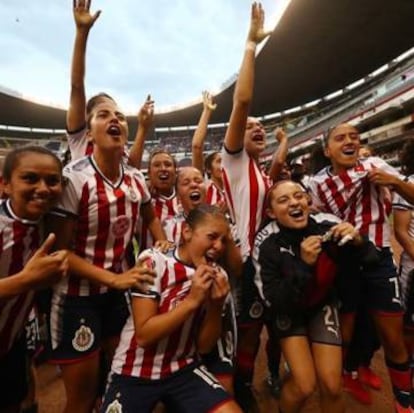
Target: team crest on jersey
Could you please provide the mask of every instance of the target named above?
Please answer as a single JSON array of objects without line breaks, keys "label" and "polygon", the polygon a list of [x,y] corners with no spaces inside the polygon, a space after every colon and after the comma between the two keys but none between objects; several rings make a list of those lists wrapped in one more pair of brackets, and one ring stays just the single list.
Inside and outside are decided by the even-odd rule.
[{"label": "team crest on jersey", "polygon": [[125,215],[121,215],[116,218],[114,223],[112,226],[112,231],[113,235],[117,238],[123,237],[128,231],[130,227],[130,218]]},{"label": "team crest on jersey", "polygon": [[122,406],[119,402],[118,400],[115,400],[111,403],[110,403],[105,411],[105,413],[122,413]]},{"label": "team crest on jersey", "polygon": [[363,177],[363,176],[367,175],[368,172],[364,169],[363,165],[359,164],[360,165],[355,166],[354,170],[355,174],[359,177]]},{"label": "team crest on jersey", "polygon": [[72,344],[74,348],[78,351],[83,352],[89,350],[92,346],[94,342],[94,334],[90,328],[86,326],[82,325],[75,333],[75,337],[72,340]]},{"label": "team crest on jersey", "polygon": [[263,305],[259,301],[255,301],[251,306],[249,312],[250,317],[253,319],[257,319],[261,317],[263,313]]},{"label": "team crest on jersey", "polygon": [[276,325],[279,330],[284,331],[288,330],[291,326],[292,323],[290,317],[289,317],[285,315],[278,315],[276,318]]}]

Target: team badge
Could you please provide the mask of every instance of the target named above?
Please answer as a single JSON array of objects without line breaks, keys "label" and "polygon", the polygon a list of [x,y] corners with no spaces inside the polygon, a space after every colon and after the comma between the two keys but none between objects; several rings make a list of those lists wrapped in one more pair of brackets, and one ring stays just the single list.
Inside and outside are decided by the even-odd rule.
[{"label": "team badge", "polygon": [[125,215],[120,215],[122,216],[118,216],[112,226],[112,232],[116,239],[124,236],[128,231],[130,227],[130,218]]},{"label": "team badge", "polygon": [[122,406],[119,402],[118,400],[114,400],[111,404],[110,403],[105,411],[105,413],[122,413]]},{"label": "team badge", "polygon": [[94,342],[94,335],[92,331],[89,327],[83,325],[75,332],[75,336],[72,340],[72,344],[75,349],[80,352],[83,352],[89,350],[92,346]]},{"label": "team badge", "polygon": [[250,317],[253,319],[257,319],[261,317],[263,313],[263,306],[259,301],[255,301],[251,306],[249,312]]},{"label": "team badge", "polygon": [[291,326],[292,323],[290,317],[289,317],[285,315],[278,315],[276,318],[276,325],[279,330],[284,331],[288,330]]},{"label": "team badge", "polygon": [[362,177],[368,174],[368,173],[364,168],[362,164],[359,164],[354,167],[354,171],[357,177],[361,178]]}]

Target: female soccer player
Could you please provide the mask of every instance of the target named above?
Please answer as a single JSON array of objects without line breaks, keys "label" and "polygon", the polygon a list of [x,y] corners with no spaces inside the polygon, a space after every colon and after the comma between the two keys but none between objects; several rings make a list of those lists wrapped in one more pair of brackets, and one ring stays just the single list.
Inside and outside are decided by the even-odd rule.
[{"label": "female soccer player", "polygon": [[217,208],[205,205],[196,208],[189,212],[183,229],[181,245],[164,254],[155,249],[144,251],[138,259],[156,272],[155,284],[148,286],[147,292],[131,291],[132,313],[125,326],[112,365],[112,374],[101,412],[117,409],[126,413],[151,412],[158,401],[162,401],[169,411],[184,412],[242,412],[211,373],[199,361],[198,352],[207,352],[214,347],[221,333],[223,304],[229,291],[228,279],[223,269],[215,263],[224,252],[229,231],[227,220]]},{"label": "female soccer player", "polygon": [[[236,399],[243,410],[248,411],[255,402],[251,389],[255,359],[259,346],[260,334],[263,324],[261,319],[263,308],[253,280],[254,274],[254,268],[251,262],[250,253],[256,233],[260,227],[264,213],[263,206],[266,192],[271,185],[271,177],[265,173],[259,162],[260,154],[266,149],[266,134],[263,126],[259,120],[248,116],[253,95],[255,64],[255,52],[258,44],[270,34],[264,30],[264,11],[260,3],[254,2],[251,11],[250,27],[243,58],[235,88],[233,99],[233,105],[228,128],[225,135],[222,156],[223,179],[225,195],[231,218],[237,229],[237,238],[241,243],[241,252],[244,264],[241,280],[241,304],[238,313],[239,343],[237,353],[237,368],[235,380],[235,391]],[[276,177],[285,160],[275,169],[271,167],[271,176]],[[281,154],[287,149],[286,135],[283,139]]]},{"label": "female soccer player", "polygon": [[279,181],[268,192],[266,213],[273,220],[257,234],[252,255],[256,270],[256,283],[261,296],[267,306],[266,317],[271,323],[273,333],[279,338],[283,355],[290,368],[290,374],[282,387],[280,401],[280,411],[284,413],[299,412],[305,401],[313,392],[317,381],[320,385],[322,413],[336,413],[345,411],[341,394],[341,370],[342,350],[336,300],[333,285],[340,266],[355,253],[348,244],[361,245],[365,242],[352,225],[345,223],[339,223],[336,217],[326,214],[309,215],[309,197],[301,185],[292,181]]},{"label": "female soccer player", "polygon": [[58,244],[70,247],[69,258],[70,273],[68,279],[55,286],[52,302],[51,325],[53,360],[60,365],[67,394],[66,412],[90,412],[97,393],[98,378],[99,350],[103,349],[109,361],[118,342],[120,332],[128,314],[123,291],[131,287],[139,288],[143,281],[152,282],[147,270],[134,267],[129,270],[125,258],[127,247],[136,231],[139,215],[150,229],[155,240],[166,240],[159,221],[155,216],[150,200],[150,195],[141,172],[123,163],[123,152],[128,132],[126,117],[112,101],[98,103],[88,119],[88,137],[93,141],[93,154],[73,162],[66,167],[64,171],[67,183],[51,226],[58,231]]},{"label": "female soccer player", "polygon": [[[91,29],[101,14],[101,11],[91,14],[90,10],[91,0],[73,0],[73,14],[76,31],[72,57],[71,72],[71,80],[70,99],[69,106],[66,117],[67,137],[71,159],[75,160],[91,154],[93,150],[93,142],[87,137],[87,127],[86,122],[88,117],[97,104],[104,102],[111,102],[115,103],[114,99],[106,93],[100,93],[92,97],[86,102],[85,85],[85,66],[87,41]],[[134,143],[129,152],[125,144],[124,152],[129,164],[139,168],[140,166],[143,148],[141,144],[152,123],[153,119],[154,103],[149,95],[144,104],[140,109],[138,113],[138,127]]]},{"label": "female soccer player", "polygon": [[4,190],[6,198],[0,201],[0,386],[2,394],[0,401],[0,412],[7,413],[20,412],[20,404],[26,395],[28,383],[26,359],[25,324],[33,304],[35,290],[46,287],[57,281],[66,273],[68,265],[66,251],[61,251],[49,254],[56,237],[52,233],[40,247],[41,233],[41,219],[58,200],[62,189],[62,168],[59,159],[46,148],[28,146],[13,150],[6,157],[3,170]]},{"label": "female soccer player", "polygon": [[[151,153],[148,165],[148,169],[149,187],[151,195],[151,201],[156,215],[162,224],[169,218],[175,216],[181,212],[179,201],[176,195],[176,180],[177,174],[176,161],[172,154],[165,150],[159,149]],[[139,246],[141,251],[153,246],[153,239],[146,224],[142,223],[140,230]]]},{"label": "female soccer player", "polygon": [[[383,160],[377,157],[359,158],[360,136],[355,127],[349,124],[340,124],[330,130],[325,139],[325,155],[330,159],[331,165],[323,169],[309,180],[313,203],[319,209],[331,213],[352,224],[377,247],[381,263],[371,268],[365,268],[359,280],[368,293],[365,297],[366,304],[373,316],[384,350],[385,358],[393,388],[396,409],[399,413],[410,411],[411,370],[403,336],[403,314],[398,277],[390,247],[390,225],[388,220],[391,210],[391,203],[389,187],[408,201],[414,202],[414,184],[405,181],[405,178]],[[362,286],[347,281],[341,289],[343,304],[341,311],[341,326],[345,350],[351,339],[355,317],[355,304],[359,302]]]},{"label": "female soccer player", "polygon": [[[233,297],[229,294],[224,305],[222,317],[223,329],[221,336],[215,348],[207,354],[203,354],[203,359],[208,368],[219,380],[222,385],[229,393],[233,394],[233,383],[235,352],[237,337]],[[182,212],[174,216],[167,219],[164,224],[167,239],[179,246],[182,241],[182,232],[188,215],[193,209],[206,204],[206,189],[202,174],[199,170],[193,167],[182,167],[179,171],[177,181],[177,196],[182,207]],[[230,277],[230,282],[234,281],[235,277],[239,276],[242,264],[239,250],[232,238],[229,238],[220,261],[220,263],[226,270]]]}]

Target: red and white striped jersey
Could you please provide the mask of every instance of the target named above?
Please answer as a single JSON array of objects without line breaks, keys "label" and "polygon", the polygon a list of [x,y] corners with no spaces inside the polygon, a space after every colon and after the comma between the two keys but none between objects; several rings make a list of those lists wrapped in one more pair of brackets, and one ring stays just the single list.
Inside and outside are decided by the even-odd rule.
[{"label": "red and white striped jersey", "polygon": [[[123,329],[118,347],[112,363],[112,373],[154,380],[165,378],[195,361],[198,357],[196,349],[196,342],[197,334],[203,314],[204,307],[201,307],[188,318],[185,322],[171,334],[163,338],[152,346],[144,349],[138,346],[135,336],[134,324],[132,314],[128,319]],[[132,292],[132,297],[148,298],[158,300],[158,314],[163,314],[172,310],[184,300],[190,291],[193,276],[195,269],[184,264],[177,255],[177,250],[170,250],[166,255],[155,249],[143,251],[139,258],[144,259],[155,271],[157,275],[148,293]]]},{"label": "red and white striped jersey", "polygon": [[[173,194],[168,197],[158,194],[152,194],[151,202],[154,208],[155,214],[160,220],[162,226],[165,220],[180,213],[181,209],[175,190],[174,190]],[[153,246],[153,239],[150,233],[148,228],[142,221],[140,218],[140,233],[139,246],[141,251],[149,248]]]},{"label": "red and white striped jersey", "polygon": [[[124,272],[128,268],[125,258],[126,249],[133,236],[137,231],[139,214],[141,205],[150,202],[150,194],[143,175],[138,169],[120,163],[120,176],[118,182],[112,183],[102,174],[92,156],[88,156],[69,164],[64,170],[64,175],[67,179],[60,203],[52,214],[75,218],[78,222],[73,242],[73,251],[79,256],[99,267],[118,273]],[[90,283],[87,279],[72,276],[63,278],[54,290],[70,295],[79,295],[84,296],[106,292],[109,288]]]},{"label": "red and white striped jersey", "polygon": [[175,245],[179,245],[180,243],[183,225],[185,221],[185,215],[181,212],[174,216],[166,219],[163,224],[163,228],[165,232],[167,240],[175,244]]},{"label": "red and white striped jersey", "polygon": [[[29,259],[38,248],[40,241],[40,232],[38,222],[34,222],[18,218],[13,212],[8,201],[0,201],[0,278],[4,278],[16,274],[22,270]],[[15,341],[24,331],[25,323],[33,305],[34,291],[30,291],[7,299],[0,299],[0,358],[9,351]]]},{"label": "red and white striped jersey", "polygon": [[208,180],[206,183],[206,203],[212,205],[216,205],[224,201],[225,201],[225,195],[224,190],[221,190],[212,180]]},{"label": "red and white striped jersey", "polygon": [[[86,124],[83,128],[76,132],[68,132],[66,133],[68,145],[71,156],[71,161],[75,161],[93,153],[93,145],[92,141],[87,138],[87,129]],[[129,155],[128,149],[126,145],[124,151],[125,163]]]},{"label": "red and white striped jersey", "polygon": [[249,156],[244,148],[240,151],[236,153],[229,153],[223,146],[222,155],[223,179],[225,196],[232,220],[236,225],[238,238],[241,243],[241,252],[244,262],[248,257],[254,242],[254,237],[262,222],[264,215],[264,206],[265,196],[272,183],[271,179],[257,164],[254,159]]},{"label": "red and white striped jersey", "polygon": [[369,171],[374,168],[379,168],[401,179],[405,178],[396,170],[380,158],[374,157],[360,159],[355,166],[337,175],[332,174],[331,167],[326,167],[311,178],[309,185],[314,205],[323,211],[334,214],[342,220],[353,224],[362,234],[367,236],[378,247],[390,247],[390,228],[388,220],[391,210],[390,192],[387,188],[370,183],[367,176]]}]

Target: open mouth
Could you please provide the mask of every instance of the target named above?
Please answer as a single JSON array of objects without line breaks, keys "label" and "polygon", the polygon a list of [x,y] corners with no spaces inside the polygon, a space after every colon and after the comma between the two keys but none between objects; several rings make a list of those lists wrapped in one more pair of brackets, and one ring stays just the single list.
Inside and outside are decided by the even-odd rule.
[{"label": "open mouth", "polygon": [[165,181],[169,179],[169,173],[165,172],[162,172],[158,174],[158,179],[162,181]]},{"label": "open mouth", "polygon": [[295,219],[298,219],[304,217],[304,214],[303,210],[299,209],[295,209],[290,211],[289,212],[289,216]]},{"label": "open mouth", "polygon": [[253,134],[252,139],[255,142],[264,142],[264,138],[263,134],[259,132],[260,133],[257,133]]},{"label": "open mouth", "polygon": [[207,251],[207,254],[206,252],[205,257],[207,264],[212,265],[214,265],[218,259],[219,258],[218,254],[212,251]]},{"label": "open mouth", "polygon": [[201,193],[198,191],[194,191],[189,194],[189,196],[190,200],[194,202],[200,201],[201,197]]},{"label": "open mouth", "polygon": [[107,133],[112,136],[116,137],[121,135],[121,130],[119,126],[115,125],[111,125],[107,130]]},{"label": "open mouth", "polygon": [[356,154],[356,148],[354,147],[345,147],[342,151],[343,154],[347,156],[352,156]]}]

